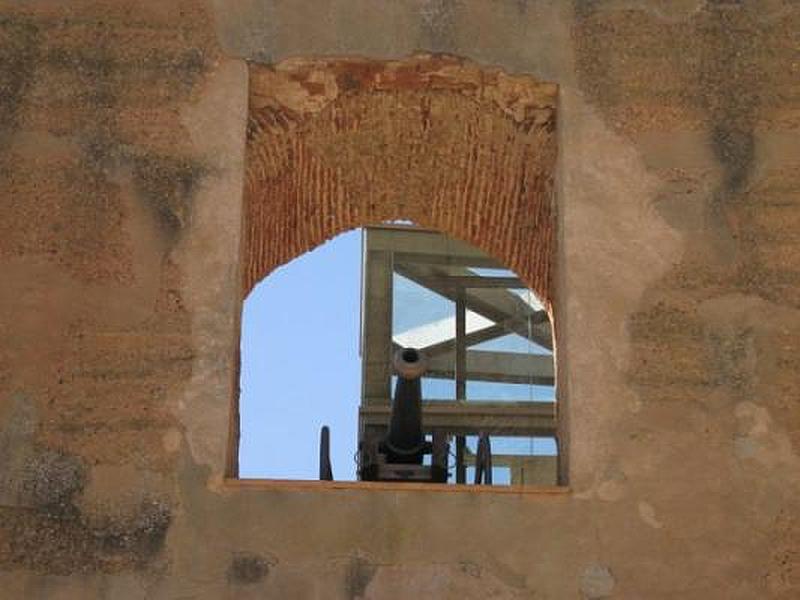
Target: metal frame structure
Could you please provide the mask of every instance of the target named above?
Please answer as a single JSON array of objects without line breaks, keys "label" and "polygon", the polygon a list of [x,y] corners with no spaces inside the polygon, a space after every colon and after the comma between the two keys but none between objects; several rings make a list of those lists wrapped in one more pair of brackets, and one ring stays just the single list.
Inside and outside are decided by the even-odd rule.
[{"label": "metal frame structure", "polygon": [[[524,289],[525,285],[517,277],[481,275],[476,269],[506,269],[503,265],[476,248],[438,233],[409,226],[385,225],[364,229],[362,276],[362,396],[359,414],[359,448],[385,435],[391,404],[392,356],[399,346],[393,338],[393,275],[398,274],[455,303],[455,336],[419,348],[428,358],[429,367],[425,377],[454,380],[455,400],[425,400],[423,404],[423,426],[427,434],[452,438],[455,443],[455,483],[466,483],[466,468],[475,465],[476,458],[467,447],[466,436],[557,437],[555,404],[551,402],[517,402],[467,399],[467,381],[554,386],[553,356],[468,349],[474,345],[513,333],[552,351],[551,327],[546,310],[534,308],[510,289]],[[494,466],[511,468],[512,483],[555,484],[557,456],[494,455],[492,459]],[[467,328],[468,312],[483,318],[486,326]],[[526,473],[550,473],[541,481],[530,481]]]}]

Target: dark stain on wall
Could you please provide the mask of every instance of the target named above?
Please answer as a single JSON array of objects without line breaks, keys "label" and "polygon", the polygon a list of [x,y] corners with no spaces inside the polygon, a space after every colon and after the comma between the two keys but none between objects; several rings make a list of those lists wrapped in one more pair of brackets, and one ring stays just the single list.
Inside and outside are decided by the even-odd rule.
[{"label": "dark stain on wall", "polygon": [[49,70],[71,74],[82,89],[78,95],[87,105],[99,110],[96,114],[96,122],[101,123],[106,120],[113,120],[112,114],[109,110],[117,104],[118,96],[118,88],[115,84],[117,80],[120,63],[112,47],[108,28],[104,28],[98,32],[98,37],[93,47],[77,50],[58,47],[52,47],[41,57]]},{"label": "dark stain on wall", "polygon": [[154,212],[164,227],[171,235],[175,235],[186,226],[191,216],[192,198],[200,181],[207,174],[207,169],[201,164],[184,157],[160,156],[149,154],[133,160],[133,170],[136,189],[140,196]]},{"label": "dark stain on wall", "polygon": [[598,5],[598,0],[574,0],[573,5],[573,10],[577,19],[579,20],[591,17],[594,13]]},{"label": "dark stain on wall", "polygon": [[707,223],[721,234],[730,236],[725,208],[735,201],[745,189],[753,169],[754,145],[753,127],[759,103],[760,85],[757,60],[760,53],[762,31],[756,19],[741,10],[732,10],[719,6],[710,9],[698,28],[703,40],[698,77],[701,102],[708,114],[710,146],[722,170],[722,182],[710,197]]},{"label": "dark stain on wall", "polygon": [[23,492],[39,510],[48,515],[62,515],[69,516],[74,514],[75,508],[72,502],[74,496],[84,487],[86,482],[85,469],[83,463],[76,458],[63,453],[46,450],[33,455],[27,462],[25,469],[26,475],[23,486]]},{"label": "dark stain on wall", "polygon": [[186,135],[176,117],[178,103],[188,101],[213,64],[216,49],[203,26],[202,11],[186,15],[176,27],[133,22],[112,6],[89,16],[77,11],[60,19],[33,9],[22,9],[0,16],[0,197],[9,198],[9,210],[0,226],[0,255],[37,254],[65,268],[79,281],[134,283],[131,242],[125,227],[126,213],[120,175],[132,177],[134,191],[168,239],[167,252],[190,218],[193,194],[207,170],[185,150]]},{"label": "dark stain on wall", "polygon": [[3,152],[17,126],[22,100],[35,74],[35,67],[38,59],[39,29],[34,22],[26,18],[9,16],[0,16],[0,169],[2,169],[2,158]]},{"label": "dark stain on wall", "polygon": [[266,558],[258,554],[250,552],[238,552],[233,554],[227,575],[228,581],[233,584],[255,584],[263,580],[269,573],[270,568],[276,564],[274,560]]},{"label": "dark stain on wall", "polygon": [[78,499],[86,486],[85,464],[77,457],[48,450],[37,449],[32,452],[22,473],[19,484],[22,502],[28,507],[23,511],[0,506],[0,565],[21,567],[44,573],[63,575],[79,572],[114,572],[127,568],[143,569],[151,567],[163,548],[172,516],[172,509],[168,502],[158,499],[145,499],[132,516],[108,515],[101,519],[90,519],[78,508]]},{"label": "dark stain on wall", "polygon": [[717,115],[711,133],[711,146],[723,169],[723,184],[722,189],[729,194],[734,194],[742,190],[748,179],[753,166],[754,152],[754,141],[752,127],[745,128],[738,124],[735,119],[729,120],[723,115]]},{"label": "dark stain on wall", "polygon": [[133,517],[122,521],[108,518],[100,525],[96,525],[91,528],[92,534],[99,542],[104,556],[116,555],[124,558],[137,567],[144,568],[157,557],[163,546],[172,518],[170,506],[162,500],[154,499],[144,499]]},{"label": "dark stain on wall", "polygon": [[367,588],[377,572],[377,566],[370,563],[364,558],[360,556],[353,556],[347,566],[345,574],[345,592],[347,597],[353,600],[358,598],[362,598]]},{"label": "dark stain on wall", "polygon": [[718,238],[717,250],[732,253],[735,234],[731,230],[729,209],[740,200],[750,181],[755,159],[754,128],[765,99],[777,84],[781,72],[773,67],[782,61],[784,49],[772,40],[780,39],[784,23],[764,20],[756,4],[711,3],[697,11],[675,11],[672,19],[666,19],[646,7],[610,11],[594,1],[578,0],[573,4],[576,20],[573,32],[576,43],[579,82],[586,96],[606,117],[609,126],[631,136],[641,131],[679,129],[705,132],[709,149],[718,162],[721,179],[719,186],[705,198],[704,221]]},{"label": "dark stain on wall", "polygon": [[713,360],[711,364],[714,371],[714,384],[719,385],[725,385],[730,393],[738,392],[742,399],[749,397],[745,392],[750,391],[750,384],[754,375],[748,364],[748,358],[754,356],[754,332],[752,327],[739,326],[726,331],[712,330],[708,332],[707,343]]},{"label": "dark stain on wall", "polygon": [[99,181],[105,181],[122,172],[128,172],[132,175],[135,192],[169,237],[175,237],[190,221],[194,194],[202,180],[210,171],[203,163],[185,156],[161,154],[143,148],[131,147],[104,135],[92,135],[83,145],[87,164]]}]

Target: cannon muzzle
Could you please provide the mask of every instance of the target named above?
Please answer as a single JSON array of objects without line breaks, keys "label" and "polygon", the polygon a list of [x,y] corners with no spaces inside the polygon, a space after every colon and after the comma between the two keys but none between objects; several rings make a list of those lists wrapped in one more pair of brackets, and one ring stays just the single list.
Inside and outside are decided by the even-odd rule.
[{"label": "cannon muzzle", "polygon": [[421,378],[427,368],[427,360],[424,354],[413,348],[401,348],[395,353],[393,362],[397,377],[388,433],[382,445],[389,463],[412,464],[422,464],[424,454],[431,451],[430,444],[425,441],[422,425]]}]

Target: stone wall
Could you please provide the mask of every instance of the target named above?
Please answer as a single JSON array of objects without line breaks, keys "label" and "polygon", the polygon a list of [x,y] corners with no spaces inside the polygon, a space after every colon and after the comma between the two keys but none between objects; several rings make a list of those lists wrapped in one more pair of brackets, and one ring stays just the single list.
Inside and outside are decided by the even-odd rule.
[{"label": "stone wall", "polygon": [[[631,1],[341,0],[42,1],[0,2],[0,540],[0,588],[8,598],[500,598],[795,599],[800,591],[800,387],[798,349],[800,334],[800,121],[797,46],[800,10],[790,2]],[[288,487],[225,481],[243,272],[240,267],[249,62],[325,56],[401,59],[420,51],[445,52],[514,76],[524,75],[559,86],[555,186],[558,246],[553,283],[559,323],[559,390],[566,427],[570,490],[520,494]]]}]

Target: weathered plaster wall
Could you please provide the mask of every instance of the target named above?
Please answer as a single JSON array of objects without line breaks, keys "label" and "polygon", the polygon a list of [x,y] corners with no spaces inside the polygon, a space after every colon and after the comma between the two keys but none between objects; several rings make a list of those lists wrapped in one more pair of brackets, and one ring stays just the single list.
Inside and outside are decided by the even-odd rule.
[{"label": "weathered plaster wall", "polygon": [[[0,593],[10,598],[456,598],[646,598],[795,599],[800,591],[800,430],[798,341],[800,334],[800,175],[797,38],[800,12],[791,2],[622,1],[594,2],[400,0],[381,4],[364,0],[163,2],[127,1],[26,2],[5,0],[0,11],[0,571]],[[559,85],[558,171],[559,257],[556,283],[565,417],[568,421],[571,493],[527,496],[393,491],[268,489],[223,484],[236,323],[247,74],[243,59],[275,62],[291,56],[329,55],[399,58],[418,50],[443,51]]]}]

